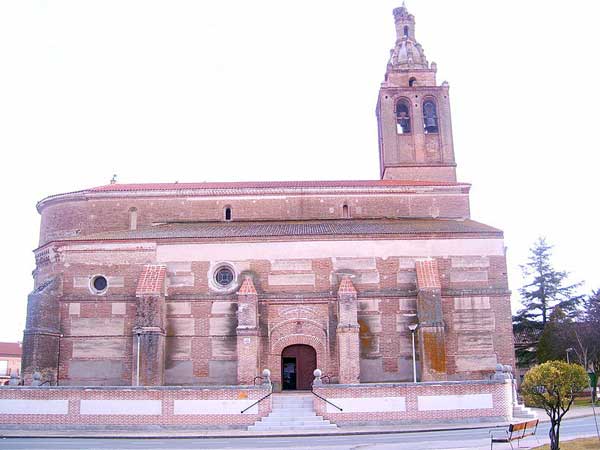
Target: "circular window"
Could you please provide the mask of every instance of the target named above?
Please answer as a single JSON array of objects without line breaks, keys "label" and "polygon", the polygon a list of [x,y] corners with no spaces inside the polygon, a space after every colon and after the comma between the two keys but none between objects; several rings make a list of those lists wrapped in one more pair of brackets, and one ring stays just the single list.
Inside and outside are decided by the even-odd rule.
[{"label": "circular window", "polygon": [[92,283],[93,290],[97,293],[100,293],[106,290],[108,285],[107,279],[103,276],[97,276],[93,278]]},{"label": "circular window", "polygon": [[235,277],[233,271],[228,267],[222,267],[216,271],[215,276],[215,280],[218,285],[222,287],[226,287],[232,283]]}]

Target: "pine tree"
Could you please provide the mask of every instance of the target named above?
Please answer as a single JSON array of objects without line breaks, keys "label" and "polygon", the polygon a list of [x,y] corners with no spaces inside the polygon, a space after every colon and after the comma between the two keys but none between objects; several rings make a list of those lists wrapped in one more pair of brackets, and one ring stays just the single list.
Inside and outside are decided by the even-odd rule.
[{"label": "pine tree", "polygon": [[550,315],[549,320],[542,332],[537,347],[536,354],[538,363],[542,363],[553,360],[561,360],[565,359],[566,349],[570,347],[570,341],[568,333],[573,324],[566,316],[560,307],[556,306]]},{"label": "pine tree", "polygon": [[591,292],[593,293],[587,297],[585,301],[585,320],[596,323],[600,325],[600,289],[595,290]]},{"label": "pine tree", "polygon": [[553,247],[545,242],[545,238],[539,238],[531,248],[527,264],[521,266],[524,277],[529,282],[519,290],[524,308],[518,311],[517,315],[514,319],[517,327],[526,327],[537,322],[541,319],[541,325],[544,329],[553,310],[558,306],[569,317],[574,317],[577,312],[577,307],[583,299],[583,295],[575,295],[575,292],[583,283],[567,284],[568,272],[558,271],[553,268],[551,261],[551,251]]}]

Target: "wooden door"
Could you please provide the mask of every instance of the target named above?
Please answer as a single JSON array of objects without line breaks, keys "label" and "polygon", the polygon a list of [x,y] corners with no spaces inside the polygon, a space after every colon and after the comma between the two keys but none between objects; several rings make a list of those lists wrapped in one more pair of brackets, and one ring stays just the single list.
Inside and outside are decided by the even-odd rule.
[{"label": "wooden door", "polygon": [[[307,345],[292,345],[284,349],[282,353],[282,380],[286,380],[282,387],[285,390],[310,390],[311,384],[314,378],[313,372],[317,367],[317,362],[316,351],[311,347]],[[291,365],[295,359],[295,366]],[[295,380],[291,379],[295,376]]]}]

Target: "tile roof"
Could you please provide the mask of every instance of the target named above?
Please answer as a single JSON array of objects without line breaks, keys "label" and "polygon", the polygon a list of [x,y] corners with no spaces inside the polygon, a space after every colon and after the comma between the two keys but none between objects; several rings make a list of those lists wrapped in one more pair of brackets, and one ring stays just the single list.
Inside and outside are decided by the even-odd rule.
[{"label": "tile roof", "polygon": [[0,356],[11,356],[20,357],[22,354],[22,344],[18,342],[0,342]]},{"label": "tile roof", "polygon": [[192,183],[154,183],[132,184],[122,184],[116,183],[92,188],[88,191],[99,192],[147,191],[156,191],[208,189],[244,189],[279,188],[316,188],[339,187],[369,187],[404,186],[451,186],[465,184],[463,183],[449,182],[427,181],[385,180],[327,180],[325,181],[270,181],[248,182],[214,182]]},{"label": "tile roof", "polygon": [[240,288],[237,293],[239,294],[237,295],[256,295],[257,293],[253,282],[251,277],[249,276],[245,276],[245,278]]},{"label": "tile roof", "polygon": [[349,276],[344,276],[341,281],[339,287],[338,291],[338,295],[342,294],[353,295],[357,294],[357,292]]},{"label": "tile roof", "polygon": [[437,260],[433,259],[427,259],[429,260],[416,261],[417,285],[419,289],[441,289],[441,284],[439,276],[438,265]]},{"label": "tile roof", "polygon": [[138,281],[136,292],[136,297],[147,295],[159,295],[164,294],[165,290],[164,291],[166,272],[166,266],[162,265],[145,265]]},{"label": "tile roof", "polygon": [[502,238],[502,231],[472,220],[408,219],[356,220],[295,221],[283,222],[209,222],[160,224],[136,230],[127,230],[106,232],[68,237],[62,240],[73,241],[132,240],[185,239],[265,238],[315,236],[372,236],[452,234],[473,233]]}]

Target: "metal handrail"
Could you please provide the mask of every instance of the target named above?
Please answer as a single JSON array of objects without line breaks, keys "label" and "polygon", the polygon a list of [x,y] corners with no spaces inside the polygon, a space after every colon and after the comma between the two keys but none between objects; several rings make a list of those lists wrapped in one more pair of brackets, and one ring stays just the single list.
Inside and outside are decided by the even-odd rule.
[{"label": "metal handrail", "polygon": [[242,409],[241,414],[245,413],[245,412],[261,402],[271,396],[273,392],[272,386],[271,384],[271,388],[269,394],[268,394],[254,403],[243,410]]},{"label": "metal handrail", "polygon": [[260,380],[264,380],[264,377],[260,376],[256,376],[253,381],[253,383],[256,387],[256,381],[260,379]]},{"label": "metal handrail", "polygon": [[326,378],[328,380],[324,383],[327,384],[331,384],[331,377],[327,375],[323,375],[320,377],[323,382],[324,380],[322,379]]},{"label": "metal handrail", "polygon": [[342,412],[343,410],[342,408],[336,405],[318,394],[314,392],[314,388],[311,384],[311,393],[320,399],[331,405],[336,408],[340,411]]}]

